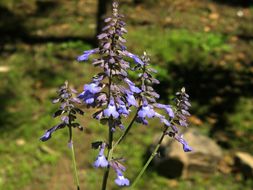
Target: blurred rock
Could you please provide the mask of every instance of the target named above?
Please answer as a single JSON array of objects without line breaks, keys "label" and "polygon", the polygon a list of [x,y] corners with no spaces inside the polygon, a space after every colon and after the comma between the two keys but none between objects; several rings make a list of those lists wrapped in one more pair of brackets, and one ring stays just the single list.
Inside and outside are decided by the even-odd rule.
[{"label": "blurred rock", "polygon": [[0,73],[4,73],[9,72],[10,68],[7,66],[0,66]]},{"label": "blurred rock", "polygon": [[232,155],[228,154],[226,155],[224,155],[222,160],[219,163],[218,168],[219,172],[223,173],[224,174],[229,174],[233,172],[232,169],[233,171],[234,160]]},{"label": "blurred rock", "polygon": [[213,14],[212,12],[209,16],[209,19],[214,20],[215,20],[219,19],[220,15],[218,13],[214,12]]},{"label": "blurred rock", "polygon": [[242,173],[245,178],[249,178],[252,179],[253,177],[253,156],[247,153],[243,152],[237,152],[235,155],[235,163],[234,163],[236,168]]},{"label": "blurred rock", "polygon": [[22,146],[26,144],[26,141],[23,139],[18,139],[17,138],[16,143],[18,146]]},{"label": "blurred rock", "polygon": [[[182,176],[182,177],[186,178],[192,174],[197,172],[205,175],[212,174],[217,171],[218,165],[223,156],[221,148],[211,139],[201,134],[195,129],[187,129],[184,133],[184,138],[193,149],[192,152],[185,153],[182,148],[181,144],[176,141],[169,138],[165,138],[160,149],[160,158],[158,155],[154,160],[154,165],[157,170],[160,174],[170,178],[174,178]],[[157,143],[157,137],[155,141]]]}]

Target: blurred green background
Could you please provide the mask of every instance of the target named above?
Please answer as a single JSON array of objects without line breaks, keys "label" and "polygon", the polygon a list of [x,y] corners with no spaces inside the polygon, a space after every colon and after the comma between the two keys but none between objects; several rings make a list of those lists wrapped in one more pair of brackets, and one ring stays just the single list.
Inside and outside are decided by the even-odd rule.
[{"label": "blurred green background", "polygon": [[[55,133],[50,141],[43,143],[38,140],[40,136],[57,121],[50,117],[57,107],[51,104],[51,100],[55,97],[57,88],[67,80],[81,92],[84,83],[89,82],[94,70],[90,64],[77,63],[75,59],[82,51],[93,47],[95,43],[97,4],[97,0],[0,0],[0,166],[0,190],[40,190],[44,189],[61,190],[67,190],[74,189],[71,166],[70,151],[67,146],[68,130],[61,130]],[[128,33],[126,36],[128,49],[139,54],[146,51],[150,54],[153,66],[159,71],[157,77],[162,83],[156,87],[161,94],[161,101],[168,102],[172,95],[184,85],[187,89],[193,106],[190,112],[194,115],[190,118],[192,127],[215,140],[223,149],[226,155],[231,158],[237,150],[253,153],[253,52],[253,2],[249,0],[189,0],[148,0],[142,1],[120,0],[120,10],[126,17]],[[208,176],[194,175],[187,179],[168,179],[158,175],[156,171],[151,168],[143,177],[136,189],[163,190],[167,189],[220,190],[251,190],[253,186],[253,180],[244,180],[241,174],[230,172],[225,173],[218,170],[215,174]],[[99,189],[102,178],[102,170],[94,170],[92,165],[97,153],[90,148],[90,142],[106,138],[106,127],[91,119],[87,113],[85,117],[81,119],[86,128],[83,133],[76,130],[74,134],[78,166],[81,182],[81,189]],[[120,154],[126,153],[127,160],[126,164],[127,168],[126,176],[132,180],[143,164],[146,151],[149,144],[153,142],[154,134],[160,132],[159,128],[139,126],[135,125],[135,130],[122,146]],[[110,189],[119,189],[113,183],[113,174],[109,180]]]}]

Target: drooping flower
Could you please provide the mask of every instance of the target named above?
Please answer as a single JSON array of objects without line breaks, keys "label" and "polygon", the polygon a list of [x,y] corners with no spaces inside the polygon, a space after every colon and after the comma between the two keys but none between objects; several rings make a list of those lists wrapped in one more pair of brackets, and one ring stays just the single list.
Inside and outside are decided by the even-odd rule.
[{"label": "drooping flower", "polygon": [[143,61],[136,55],[129,52],[125,50],[123,52],[124,55],[131,58],[137,63],[141,65],[144,65]]},{"label": "drooping flower", "polygon": [[92,93],[93,94],[100,92],[102,88],[100,87],[98,83],[91,83],[89,84],[85,84],[84,87],[84,91],[88,91]]},{"label": "drooping flower", "polygon": [[85,91],[81,93],[78,97],[78,98],[83,100],[86,104],[91,104],[95,101],[95,97],[94,94],[89,91]]},{"label": "drooping flower", "polygon": [[93,165],[95,165],[93,166],[97,168],[100,167],[107,167],[109,163],[108,162],[105,156],[104,157],[104,152],[106,145],[105,143],[102,143],[100,147],[99,155],[97,156],[96,160]]},{"label": "drooping flower", "polygon": [[117,178],[115,179],[115,183],[119,186],[128,186],[130,185],[130,181],[126,178],[123,176],[123,172],[127,169],[119,162],[120,160],[118,159],[114,159],[110,161],[110,165],[114,170],[116,172]]},{"label": "drooping flower", "polygon": [[49,140],[51,137],[52,133],[61,128],[63,128],[67,125],[65,123],[61,123],[47,130],[44,134],[44,135],[39,139],[44,142],[45,141]]},{"label": "drooping flower", "polygon": [[139,111],[138,112],[138,117],[145,118],[146,117],[150,118],[154,117],[155,113],[155,112],[151,106],[149,105],[143,105]]},{"label": "drooping flower", "polygon": [[126,178],[124,177],[122,172],[120,172],[122,171],[118,169],[116,170],[117,178],[115,179],[115,183],[119,186],[129,186],[130,185],[130,181]]},{"label": "drooping flower", "polygon": [[93,83],[95,82],[89,84],[85,84],[84,86],[84,90],[78,97],[78,98],[83,100],[86,104],[92,104],[95,100],[95,94],[101,91],[102,87],[100,87],[98,83]]},{"label": "drooping flower", "polygon": [[160,119],[161,123],[165,124],[167,126],[171,126],[170,122],[166,119],[166,117],[156,112],[155,113],[154,117],[156,117]]},{"label": "drooping flower", "polygon": [[137,102],[132,92],[128,91],[126,91],[126,99],[129,106],[133,106],[137,107],[137,105],[138,107]]},{"label": "drooping flower", "polygon": [[108,105],[108,106],[104,111],[104,113],[103,111],[105,117],[109,117],[112,116],[114,118],[118,118],[119,116],[119,114],[116,108],[113,98],[112,97]]},{"label": "drooping flower", "polygon": [[175,116],[174,112],[173,111],[173,110],[170,105],[166,105],[157,103],[158,104],[155,104],[156,107],[162,109],[164,109],[169,116],[170,118],[174,118]]},{"label": "drooping flower", "polygon": [[137,94],[141,92],[141,90],[137,87],[136,87],[134,83],[127,78],[124,79],[124,80],[128,85],[130,89],[131,92],[136,93],[137,93]]},{"label": "drooping flower", "polygon": [[117,100],[118,106],[118,110],[117,110],[119,114],[125,116],[129,115],[129,111],[126,107],[125,103],[121,100],[118,98]]},{"label": "drooping flower", "polygon": [[82,61],[87,61],[90,55],[93,54],[97,53],[99,50],[97,47],[96,49],[92,49],[90,50],[84,51],[84,53],[77,58],[77,61],[81,62]]},{"label": "drooping flower", "polygon": [[193,150],[183,138],[183,135],[175,135],[174,138],[179,142],[182,144],[184,152],[189,152]]}]

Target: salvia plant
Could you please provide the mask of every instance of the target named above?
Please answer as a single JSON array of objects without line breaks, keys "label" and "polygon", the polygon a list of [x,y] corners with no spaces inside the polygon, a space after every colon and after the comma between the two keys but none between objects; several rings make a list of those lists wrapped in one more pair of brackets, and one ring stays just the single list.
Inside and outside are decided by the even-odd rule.
[{"label": "salvia plant", "polygon": [[[92,142],[92,149],[98,149],[98,155],[92,165],[96,168],[104,168],[104,175],[102,183],[102,190],[106,189],[109,172],[112,169],[115,173],[115,184],[119,186],[127,186],[134,187],[152,160],[158,153],[159,148],[162,142],[165,137],[170,137],[181,143],[184,151],[188,152],[192,150],[180,133],[180,127],[188,127],[187,117],[191,115],[188,111],[190,106],[188,99],[189,97],[184,87],[176,94],[173,105],[170,105],[158,103],[159,95],[152,86],[160,82],[153,75],[157,72],[150,67],[150,58],[145,52],[141,57],[128,51],[125,45],[126,41],[123,35],[127,33],[125,27],[124,16],[118,13],[118,4],[114,1],[112,16],[105,19],[105,26],[102,30],[101,34],[97,36],[99,43],[99,47],[85,51],[76,59],[80,62],[88,61],[93,54],[97,54],[97,58],[92,60],[92,65],[99,68],[100,72],[94,75],[90,82],[84,85],[82,93],[79,93],[70,87],[67,82],[58,90],[58,97],[52,102],[61,104],[59,108],[54,114],[54,118],[60,116],[60,120],[59,124],[47,130],[40,140],[45,141],[49,140],[54,132],[60,129],[68,128],[69,132],[69,140],[68,144],[72,152],[72,158],[77,189],[80,189],[77,171],[73,144],[72,133],[72,128],[85,129],[77,121],[77,114],[82,115],[85,113],[81,109],[84,104],[86,108],[95,108],[96,112],[91,116],[95,119],[108,126],[108,140]],[[113,156],[117,148],[123,141],[129,133],[134,123],[139,123],[145,125],[149,125],[150,118],[158,118],[162,129],[161,136],[153,152],[148,160],[132,183],[125,176],[126,169],[123,164],[124,158],[116,158]],[[122,118],[128,118],[131,112],[135,114],[128,124],[123,122]],[[114,133],[121,133],[120,139],[114,139]],[[134,73],[135,77],[130,77],[129,72]],[[124,119],[125,122],[130,120]]]}]

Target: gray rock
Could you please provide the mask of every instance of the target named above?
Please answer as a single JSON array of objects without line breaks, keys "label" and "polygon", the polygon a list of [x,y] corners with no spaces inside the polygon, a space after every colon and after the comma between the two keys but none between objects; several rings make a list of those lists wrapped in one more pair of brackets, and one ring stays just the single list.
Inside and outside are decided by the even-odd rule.
[{"label": "gray rock", "polygon": [[253,156],[245,152],[237,152],[235,155],[235,161],[234,163],[236,168],[242,173],[245,178],[253,179]]},{"label": "gray rock", "polygon": [[165,138],[160,149],[160,156],[154,159],[154,165],[160,174],[170,178],[181,177],[179,176],[185,177],[189,176],[194,173],[201,173],[206,175],[214,173],[217,169],[218,164],[222,158],[223,154],[221,148],[211,139],[201,134],[195,129],[187,129],[184,133],[184,138],[193,149],[193,151],[185,153],[182,148],[181,144],[169,137]]}]

